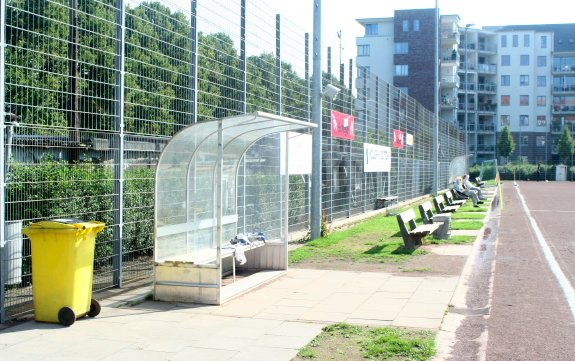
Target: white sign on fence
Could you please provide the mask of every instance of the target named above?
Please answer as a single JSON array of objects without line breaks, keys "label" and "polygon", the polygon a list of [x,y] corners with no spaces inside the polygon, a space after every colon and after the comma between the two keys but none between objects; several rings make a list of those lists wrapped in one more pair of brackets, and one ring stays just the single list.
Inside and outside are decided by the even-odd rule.
[{"label": "white sign on fence", "polygon": [[364,143],[364,172],[390,172],[391,168],[391,149],[390,147]]},{"label": "white sign on fence", "polygon": [[312,159],[311,155],[312,151],[312,134],[305,134],[294,132],[284,132],[281,137],[280,164],[282,176],[284,174],[285,150],[286,133],[289,139],[288,162],[288,171],[289,175],[307,174],[311,174],[312,170]]}]

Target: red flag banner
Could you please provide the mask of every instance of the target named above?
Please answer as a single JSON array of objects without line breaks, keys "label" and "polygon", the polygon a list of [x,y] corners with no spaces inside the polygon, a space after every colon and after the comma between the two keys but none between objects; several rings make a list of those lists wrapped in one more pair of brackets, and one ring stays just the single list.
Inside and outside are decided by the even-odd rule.
[{"label": "red flag banner", "polygon": [[350,140],[354,140],[355,136],[354,134],[355,128],[355,119],[353,116],[343,113],[331,110],[331,137],[346,139]]},{"label": "red flag banner", "polygon": [[403,149],[404,147],[404,132],[396,129],[394,129],[393,132],[393,144],[392,144],[394,148],[398,148]]}]

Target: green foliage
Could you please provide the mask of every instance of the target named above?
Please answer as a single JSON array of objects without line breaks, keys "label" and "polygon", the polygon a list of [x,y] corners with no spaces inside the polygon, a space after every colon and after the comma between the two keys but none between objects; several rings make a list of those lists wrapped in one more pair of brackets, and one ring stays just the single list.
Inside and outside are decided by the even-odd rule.
[{"label": "green foliage", "polygon": [[510,154],[512,154],[515,149],[515,143],[511,134],[509,130],[508,126],[504,126],[500,135],[497,147],[499,155],[503,157],[508,158]]},{"label": "green foliage", "polygon": [[[91,221],[104,222],[107,226],[97,237],[95,259],[101,259],[112,256],[114,239],[114,181],[112,168],[91,163],[83,163],[71,165],[66,162],[48,159],[36,164],[12,163],[6,190],[6,217],[10,220],[36,221],[44,219],[60,217],[71,217]],[[136,169],[125,171],[126,178],[124,192],[124,230],[123,251],[142,250],[150,255],[153,247],[153,212],[154,200],[153,195],[154,171],[150,169]]]},{"label": "green foliage", "polygon": [[571,134],[568,127],[564,126],[563,131],[558,141],[557,146],[557,150],[559,157],[564,164],[569,164],[573,155],[574,151],[575,143]]}]

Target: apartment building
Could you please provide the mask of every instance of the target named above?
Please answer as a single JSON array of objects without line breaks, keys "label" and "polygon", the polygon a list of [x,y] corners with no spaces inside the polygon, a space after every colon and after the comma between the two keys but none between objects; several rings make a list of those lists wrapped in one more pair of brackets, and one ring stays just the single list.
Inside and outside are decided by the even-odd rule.
[{"label": "apartment building", "polygon": [[479,163],[485,160],[494,159],[496,150],[497,118],[497,68],[497,35],[493,32],[475,29],[471,28],[472,24],[460,28],[460,41],[458,51],[462,60],[459,65],[458,71],[462,80],[461,84],[458,89],[457,100],[458,107],[457,122],[462,130],[467,127],[468,150],[471,155],[471,163]]},{"label": "apartment building", "polygon": [[[439,95],[438,104],[440,117],[458,124],[461,129],[467,128],[466,140],[472,163],[495,158],[497,154],[497,138],[504,126],[508,126],[516,142],[516,149],[510,159],[531,162],[559,163],[555,145],[565,125],[575,135],[575,24],[521,25],[474,28],[472,24],[460,25],[458,15],[441,15],[439,30]],[[372,72],[416,99],[430,110],[434,111],[435,71],[435,9],[396,10],[393,18],[357,19],[365,29],[365,36],[357,38],[359,76],[365,71]]]}]

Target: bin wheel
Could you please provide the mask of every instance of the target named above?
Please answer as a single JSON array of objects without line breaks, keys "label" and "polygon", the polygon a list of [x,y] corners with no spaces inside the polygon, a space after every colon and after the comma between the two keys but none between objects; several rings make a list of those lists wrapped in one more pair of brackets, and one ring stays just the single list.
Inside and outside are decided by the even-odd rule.
[{"label": "bin wheel", "polygon": [[60,309],[58,313],[58,317],[59,323],[67,327],[73,325],[76,319],[76,317],[75,313],[71,308],[67,307],[64,307]]},{"label": "bin wheel", "polygon": [[100,314],[101,308],[100,304],[95,299],[91,299],[90,308],[88,314],[87,312],[88,317],[95,317]]}]

